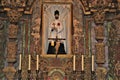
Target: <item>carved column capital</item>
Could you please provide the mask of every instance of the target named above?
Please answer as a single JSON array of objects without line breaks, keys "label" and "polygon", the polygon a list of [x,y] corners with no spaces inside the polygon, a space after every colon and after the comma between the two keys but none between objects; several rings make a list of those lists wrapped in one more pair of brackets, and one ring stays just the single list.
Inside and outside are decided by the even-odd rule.
[{"label": "carved column capital", "polygon": [[22,15],[23,14],[15,9],[12,9],[7,12],[7,16],[9,17],[9,21],[12,23],[17,23],[19,19]]},{"label": "carved column capital", "polygon": [[102,10],[100,10],[96,12],[94,16],[94,20],[96,24],[103,24],[105,19],[105,12]]}]

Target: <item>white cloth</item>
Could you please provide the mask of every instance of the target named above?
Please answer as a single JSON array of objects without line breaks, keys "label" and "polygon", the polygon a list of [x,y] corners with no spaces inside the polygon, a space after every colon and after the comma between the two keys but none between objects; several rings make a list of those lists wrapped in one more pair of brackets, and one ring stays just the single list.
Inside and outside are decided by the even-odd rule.
[{"label": "white cloth", "polygon": [[61,21],[57,20],[54,20],[51,24],[49,30],[50,28],[50,34],[49,38],[57,38],[55,37],[59,38],[62,38],[63,32],[64,29],[62,24]]}]

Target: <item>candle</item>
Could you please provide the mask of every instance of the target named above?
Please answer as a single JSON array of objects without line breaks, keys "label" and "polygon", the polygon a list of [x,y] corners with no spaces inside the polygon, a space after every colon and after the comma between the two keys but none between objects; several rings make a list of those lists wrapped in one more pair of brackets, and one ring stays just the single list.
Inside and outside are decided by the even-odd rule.
[{"label": "candle", "polygon": [[94,71],[94,55],[92,55],[92,71]]},{"label": "candle", "polygon": [[54,46],[54,41],[52,39],[51,44],[51,46]]},{"label": "candle", "polygon": [[29,71],[31,68],[31,55],[29,53],[29,58],[28,69]]},{"label": "candle", "polygon": [[19,70],[21,70],[21,53],[19,56]]},{"label": "candle", "polygon": [[75,71],[75,66],[76,56],[74,54],[73,59],[73,71]]},{"label": "candle", "polygon": [[36,66],[36,70],[38,70],[39,64],[39,55],[37,55],[37,59]]},{"label": "candle", "polygon": [[82,71],[84,71],[84,55],[82,55]]}]

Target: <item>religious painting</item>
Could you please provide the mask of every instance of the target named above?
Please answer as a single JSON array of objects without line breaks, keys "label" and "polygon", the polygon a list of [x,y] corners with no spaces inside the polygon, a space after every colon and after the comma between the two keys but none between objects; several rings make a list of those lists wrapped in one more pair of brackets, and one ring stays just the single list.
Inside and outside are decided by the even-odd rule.
[{"label": "religious painting", "polygon": [[72,7],[70,3],[63,4],[61,3],[45,3],[43,4],[42,15],[42,54],[70,54],[71,52],[71,34],[72,18],[71,20],[72,16],[71,18],[72,14],[72,10],[71,6]]}]

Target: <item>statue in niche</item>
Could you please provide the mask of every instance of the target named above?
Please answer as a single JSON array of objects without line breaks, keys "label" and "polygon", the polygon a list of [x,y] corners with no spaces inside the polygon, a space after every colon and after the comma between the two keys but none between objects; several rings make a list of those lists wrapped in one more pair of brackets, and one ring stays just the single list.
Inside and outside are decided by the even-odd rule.
[{"label": "statue in niche", "polygon": [[48,54],[66,54],[65,47],[64,46],[64,42],[62,42],[66,39],[64,38],[62,38],[63,33],[64,29],[64,28],[61,21],[59,19],[59,12],[57,9],[54,13],[55,19],[51,24],[49,28],[50,33],[49,36],[48,40],[49,42],[47,53]]}]

